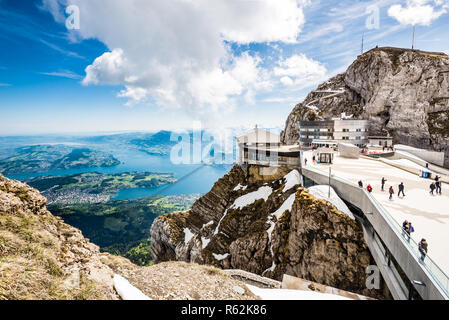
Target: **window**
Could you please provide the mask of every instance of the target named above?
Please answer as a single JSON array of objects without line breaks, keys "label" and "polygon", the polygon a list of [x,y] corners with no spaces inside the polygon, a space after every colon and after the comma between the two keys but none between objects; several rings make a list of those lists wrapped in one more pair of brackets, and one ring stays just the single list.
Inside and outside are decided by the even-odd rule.
[{"label": "window", "polygon": [[349,129],[344,129],[341,131],[345,132],[349,132]]},{"label": "window", "polygon": [[361,132],[363,130],[361,129],[356,129],[356,132]]},{"label": "window", "polygon": [[361,137],[360,136],[356,136],[355,139],[357,140],[361,140]]}]

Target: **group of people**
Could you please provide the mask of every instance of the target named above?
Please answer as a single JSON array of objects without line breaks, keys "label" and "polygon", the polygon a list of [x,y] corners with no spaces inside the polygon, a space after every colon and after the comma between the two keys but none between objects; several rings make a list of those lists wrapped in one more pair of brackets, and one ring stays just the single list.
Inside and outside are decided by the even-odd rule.
[{"label": "group of people", "polygon": [[[421,255],[420,260],[424,261],[428,251],[428,245],[427,240],[423,238],[419,243],[418,245],[418,249]],[[414,227],[412,226],[412,222],[405,220],[402,225],[403,233],[403,235],[407,235],[407,240],[410,241],[411,233],[415,232],[414,231]]]},{"label": "group of people", "polygon": [[410,236],[413,231],[414,233],[414,227],[413,227],[411,222],[406,220],[405,220],[402,225],[403,233],[404,235],[407,234],[407,239],[410,240]]},{"label": "group of people", "polygon": [[[402,198],[403,197],[405,197],[405,192],[404,194],[405,187],[403,182],[401,182],[398,186],[399,191],[398,192],[398,197],[400,197],[402,193]],[[395,193],[393,186],[390,186],[389,190],[390,198],[388,199],[392,200]],[[381,180],[381,190],[384,191],[385,184],[387,181],[384,176]],[[369,183],[366,188],[368,192],[372,193],[373,189],[372,187]],[[360,179],[358,183],[358,184],[360,188],[363,188],[363,183]]]},{"label": "group of people", "polygon": [[440,177],[437,175],[435,178],[435,182],[432,182],[430,185],[430,192],[428,192],[432,195],[434,195],[434,190],[437,194],[441,195],[442,193],[441,188],[441,184]]}]

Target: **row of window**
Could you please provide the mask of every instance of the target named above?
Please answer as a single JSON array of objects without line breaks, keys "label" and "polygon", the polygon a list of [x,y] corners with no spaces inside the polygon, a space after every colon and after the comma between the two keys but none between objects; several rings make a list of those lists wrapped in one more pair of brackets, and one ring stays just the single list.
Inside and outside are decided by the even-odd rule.
[{"label": "row of window", "polygon": [[[305,139],[311,139],[330,140],[334,140],[334,137],[329,136],[325,137],[321,136],[303,136],[300,138]],[[359,140],[366,139],[366,137],[357,136],[353,138],[346,136],[345,136],[340,139],[342,140],[351,140],[351,139],[355,140]]]},{"label": "row of window", "polygon": [[[325,129],[321,128],[322,129],[317,128],[313,129],[307,128],[300,128],[300,131],[305,132],[335,132],[335,130],[330,128]],[[354,132],[368,132],[368,130],[366,127],[365,129],[357,128]],[[345,128],[341,130],[343,131],[341,132],[349,132],[352,130]]]}]

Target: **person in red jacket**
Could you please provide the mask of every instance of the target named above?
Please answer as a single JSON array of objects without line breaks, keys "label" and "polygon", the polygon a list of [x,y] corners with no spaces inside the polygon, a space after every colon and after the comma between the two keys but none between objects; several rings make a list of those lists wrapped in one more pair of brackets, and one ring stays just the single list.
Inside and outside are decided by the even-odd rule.
[{"label": "person in red jacket", "polygon": [[369,183],[367,187],[368,188],[366,188],[368,192],[370,192],[371,194],[372,190],[372,187]]},{"label": "person in red jacket", "polygon": [[390,196],[389,199],[392,200],[393,198],[393,194],[395,193],[393,188],[394,187],[390,186],[389,191]]}]

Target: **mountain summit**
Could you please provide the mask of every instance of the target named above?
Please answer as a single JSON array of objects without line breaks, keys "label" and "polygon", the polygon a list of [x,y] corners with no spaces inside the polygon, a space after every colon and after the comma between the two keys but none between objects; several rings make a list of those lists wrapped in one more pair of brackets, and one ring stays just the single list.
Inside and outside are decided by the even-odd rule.
[{"label": "mountain summit", "polygon": [[298,142],[298,121],[326,119],[340,116],[343,112],[347,115],[353,115],[354,119],[365,119],[371,121],[370,131],[372,135],[383,135],[390,134],[394,139],[394,144],[404,144],[416,147],[445,152],[445,166],[449,168],[449,56],[443,53],[385,47],[373,49],[359,56],[351,65],[345,73],[337,75],[321,85],[315,90],[309,93],[305,100],[294,107],[286,122],[285,128],[281,135],[282,142],[286,144],[293,144]]}]

